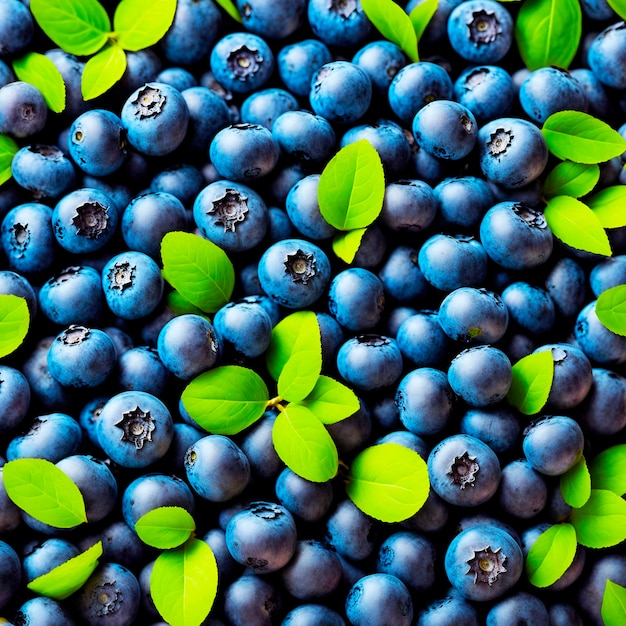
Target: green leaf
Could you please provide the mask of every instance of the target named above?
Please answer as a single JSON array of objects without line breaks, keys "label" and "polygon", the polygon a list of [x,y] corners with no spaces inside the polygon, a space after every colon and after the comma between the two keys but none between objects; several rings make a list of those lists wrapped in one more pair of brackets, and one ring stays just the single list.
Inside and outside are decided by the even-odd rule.
[{"label": "green leaf", "polygon": [[581,455],[580,459],[566,472],[560,476],[560,491],[566,503],[573,507],[578,508],[582,507],[588,500],[591,494],[591,477],[584,457]]},{"label": "green leaf", "polygon": [[564,243],[574,248],[592,253],[611,256],[612,252],[608,238],[598,218],[589,207],[580,201],[570,196],[557,196],[550,199],[544,210],[544,216],[553,234]]},{"label": "green leaf", "polygon": [[613,582],[613,581],[607,578],[601,606],[601,614],[602,620],[605,626],[623,626],[626,622],[626,588]]},{"label": "green leaf", "polygon": [[547,587],[558,581],[570,566],[574,559],[577,547],[576,531],[572,525],[568,523],[553,524],[538,537],[529,550],[525,563],[526,570],[530,583],[536,587],[542,588]]},{"label": "green leaf", "polygon": [[575,57],[580,41],[582,30],[582,12],[578,0],[525,0],[521,5],[515,25],[515,37],[521,57],[526,67],[532,71],[547,66],[555,66],[567,68]]},{"label": "green leaf", "polygon": [[155,560],[150,579],[150,593],[156,608],[165,621],[172,626],[201,626],[212,608],[217,592],[218,580],[218,571],[215,557],[209,545],[202,540],[191,538],[180,547],[161,553]]},{"label": "green leaf", "polygon": [[368,227],[376,218],[382,209],[385,187],[383,167],[378,153],[369,141],[363,139],[347,145],[337,152],[325,167],[321,174],[318,186],[318,200],[321,214],[327,222],[339,230],[349,230]]},{"label": "green leaf", "polygon": [[419,511],[427,499],[430,488],[426,463],[415,451],[395,443],[385,443],[368,447],[358,454],[351,464],[346,490],[348,495],[355,505],[370,517],[389,523],[404,521]]},{"label": "green leaf", "polygon": [[557,157],[563,160],[567,159],[579,163],[589,164],[605,162],[622,154],[626,149],[626,140],[606,123],[586,113],[578,111],[567,110],[557,112],[549,116],[545,121],[542,128],[542,132],[549,150]]},{"label": "green leaf", "polygon": [[361,0],[361,5],[368,19],[385,38],[399,46],[412,62],[419,62],[417,47],[417,37],[411,20],[406,12],[394,0]]},{"label": "green leaf", "polygon": [[126,55],[122,48],[115,43],[111,43],[87,61],[84,67],[81,82],[81,90],[84,100],[90,100],[103,94],[121,79],[126,69]]},{"label": "green leaf", "polygon": [[274,447],[281,460],[294,472],[306,480],[317,482],[324,482],[333,478],[338,472],[338,453],[334,442],[324,425],[319,420],[308,408],[297,404],[290,404],[279,413],[273,425],[272,438]]},{"label": "green leaf", "polygon": [[418,44],[426,28],[432,19],[438,7],[438,0],[426,0],[416,5],[409,14],[409,17],[416,35]]},{"label": "green leaf", "polygon": [[5,135],[0,134],[0,186],[12,177],[12,173],[11,166],[14,155],[19,149],[18,144],[11,138]]},{"label": "green leaf", "polygon": [[135,524],[135,530],[140,539],[149,546],[161,549],[175,548],[187,541],[194,531],[196,527],[194,519],[186,509],[178,506],[161,506],[147,512],[138,519]]},{"label": "green leaf", "polygon": [[115,10],[113,21],[114,30],[117,35],[117,42],[124,50],[137,51],[156,44],[166,33],[172,24],[176,10],[176,0],[153,0],[149,2],[142,0],[121,0]]},{"label": "green leaf", "polygon": [[30,316],[27,304],[25,299],[12,294],[0,294],[0,358],[8,355],[15,351],[23,342],[28,332],[30,321]]},{"label": "green leaf", "polygon": [[578,542],[587,548],[603,548],[615,546],[626,539],[626,501],[611,491],[606,490],[592,489],[590,498],[583,507],[573,509],[570,518],[571,522],[576,529]]},{"label": "green leaf", "polygon": [[366,228],[360,228],[336,233],[333,238],[332,243],[333,250],[337,256],[346,263],[349,264],[353,261],[360,247]]},{"label": "green leaf", "polygon": [[601,224],[605,228],[618,228],[626,225],[626,185],[616,185],[607,187],[596,193],[587,199],[587,203],[598,218]]},{"label": "green leaf", "polygon": [[3,477],[5,488],[10,499],[20,508],[32,517],[45,524],[58,528],[72,528],[87,521],[83,496],[74,482],[60,469],[48,460],[37,458],[21,458],[7,462],[3,467]]},{"label": "green leaf", "polygon": [[172,290],[166,295],[167,306],[177,315],[190,313],[204,316],[204,312],[192,304],[186,299],[176,290]]},{"label": "green leaf", "polygon": [[195,422],[207,431],[215,434],[234,435],[245,429],[259,419],[265,411],[269,398],[269,392],[262,378],[251,369],[235,365],[228,365],[215,368],[201,374],[191,381],[184,390],[181,397],[184,408]]},{"label": "green leaf", "polygon": [[315,414],[320,421],[325,424],[332,424],[344,419],[352,415],[358,411],[360,407],[359,399],[353,391],[345,385],[334,379],[324,375],[320,375],[312,391],[305,399],[300,401],[299,404],[306,407]]},{"label": "green leaf", "polygon": [[187,300],[204,312],[215,312],[229,301],[234,288],[235,276],[233,265],[224,251],[212,242],[194,234],[176,231],[165,234],[161,243],[161,251],[164,278]]},{"label": "green leaf", "polygon": [[215,2],[225,10],[231,18],[240,23],[242,23],[242,19],[240,14],[235,4],[230,0],[215,0]]},{"label": "green leaf", "polygon": [[34,52],[30,52],[13,61],[12,65],[17,78],[34,86],[40,91],[49,109],[56,113],[64,111],[66,100],[66,93],[65,84],[62,76],[50,58],[42,54]]},{"label": "green leaf", "polygon": [[36,578],[27,584],[27,588],[38,594],[58,600],[63,600],[81,588],[93,572],[98,564],[98,560],[103,554],[103,542],[99,541],[85,551],[57,566],[47,573]]},{"label": "green leaf", "polygon": [[290,401],[296,401],[304,399],[313,389],[320,375],[322,364],[321,339],[319,326],[316,315],[311,311],[298,311],[285,317],[273,328],[270,344],[266,353],[266,361],[269,373],[278,384],[278,393],[281,398]]},{"label": "green leaf", "polygon": [[554,362],[551,351],[547,350],[530,354],[517,361],[512,367],[512,384],[506,397],[508,402],[523,414],[528,415],[533,415],[539,412],[547,401],[553,381],[554,371]]},{"label": "green leaf", "polygon": [[596,302],[596,314],[601,323],[608,329],[614,333],[622,336],[626,336],[626,285],[621,284],[607,289],[600,293]]},{"label": "green leaf", "polygon": [[591,192],[599,180],[600,172],[598,164],[587,164],[575,163],[571,161],[563,161],[556,166],[547,176],[543,186],[543,195],[548,198],[560,195],[566,195],[578,198]]},{"label": "green leaf", "polygon": [[626,20],[626,2],[623,0],[607,0],[608,4],[622,20]]},{"label": "green leaf", "polygon": [[96,0],[40,0],[31,0],[30,9],[35,19],[44,32],[54,43],[65,51],[73,55],[84,56],[93,54],[102,48],[107,41],[111,30],[111,24],[105,8]]},{"label": "green leaf", "polygon": [[606,449],[593,458],[590,469],[593,489],[608,490],[620,496],[626,495],[626,444],[620,444]]}]

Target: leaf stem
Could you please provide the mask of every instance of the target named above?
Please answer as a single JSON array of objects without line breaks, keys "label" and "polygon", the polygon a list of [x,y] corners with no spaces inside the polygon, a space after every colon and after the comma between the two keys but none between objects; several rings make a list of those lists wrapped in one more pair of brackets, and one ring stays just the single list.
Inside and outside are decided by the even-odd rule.
[{"label": "leaf stem", "polygon": [[280,404],[283,400],[283,398],[279,395],[278,395],[273,398],[269,400],[268,401],[266,407],[267,408],[273,407],[277,407],[279,411],[280,410],[283,410],[284,407]]}]

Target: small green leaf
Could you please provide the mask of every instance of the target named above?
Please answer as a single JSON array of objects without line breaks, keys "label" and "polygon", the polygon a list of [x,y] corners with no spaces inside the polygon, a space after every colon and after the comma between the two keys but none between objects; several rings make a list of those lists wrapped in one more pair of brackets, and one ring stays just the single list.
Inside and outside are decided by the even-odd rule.
[{"label": "small green leaf", "polygon": [[242,19],[240,14],[235,4],[230,0],[215,0],[215,2],[225,10],[231,18],[240,23],[242,23]]},{"label": "small green leaf", "polygon": [[411,20],[406,12],[394,0],[361,0],[361,5],[368,19],[385,38],[399,46],[412,62],[418,62],[417,37]]},{"label": "small green leaf", "polygon": [[222,249],[210,241],[194,234],[176,231],[165,234],[161,243],[161,251],[164,278],[186,299],[203,311],[213,313],[229,302],[235,283],[235,272],[231,261]]},{"label": "small green leaf", "polygon": [[555,66],[567,68],[575,57],[582,33],[582,12],[578,0],[525,0],[522,4],[516,20],[514,33],[519,52],[526,67],[532,71],[547,66]]},{"label": "small green leaf", "polygon": [[626,444],[620,444],[606,449],[593,458],[590,469],[593,489],[608,490],[620,496],[626,495]]},{"label": "small green leaf", "polygon": [[338,472],[338,454],[335,444],[326,428],[308,408],[297,404],[290,404],[279,413],[273,425],[272,438],[274,447],[281,460],[294,472],[306,480],[317,482],[324,482],[333,478]]},{"label": "small green leaf", "polygon": [[37,458],[21,458],[7,462],[3,467],[3,477],[5,488],[10,499],[20,508],[32,517],[45,524],[58,528],[72,528],[87,521],[83,497],[77,486],[64,472],[48,460]]},{"label": "small green leaf", "polygon": [[548,198],[560,195],[572,196],[578,198],[591,192],[599,180],[600,172],[598,164],[587,164],[575,163],[571,161],[563,161],[556,166],[547,176],[543,186],[543,195]]},{"label": "small green leaf", "polygon": [[626,285],[621,284],[607,289],[600,293],[595,305],[596,314],[601,323],[608,329],[614,333],[622,336],[626,336]]},{"label": "small green leaf", "polygon": [[216,559],[209,545],[202,540],[191,538],[180,547],[165,551],[156,558],[150,578],[150,594],[157,610],[166,622],[172,626],[201,626],[212,608],[217,592],[218,580],[218,572]]},{"label": "small green leaf", "polygon": [[65,51],[73,55],[84,56],[93,54],[102,48],[107,41],[111,30],[111,24],[105,8],[96,0],[56,0],[52,2],[48,0],[31,0],[30,9],[35,19],[44,32],[54,43]]},{"label": "small green leaf", "polygon": [[360,247],[366,228],[361,228],[337,233],[333,236],[332,244],[333,250],[337,256],[339,258],[348,264],[352,263]]},{"label": "small green leaf", "polygon": [[30,52],[13,61],[13,68],[18,79],[33,85],[40,91],[49,109],[56,113],[61,113],[65,109],[66,93],[64,81],[62,76],[50,58],[42,54],[34,52]]},{"label": "small green leaf", "polygon": [[586,547],[593,548],[605,548],[615,546],[626,539],[626,501],[611,491],[606,490],[592,489],[590,498],[583,507],[572,509],[570,520],[576,530],[579,543]]},{"label": "small green leaf", "polygon": [[204,312],[192,304],[186,299],[176,290],[172,290],[166,295],[167,306],[177,315],[191,313],[193,314],[204,315]]},{"label": "small green leaf", "polygon": [[512,383],[507,396],[507,401],[524,415],[533,415],[539,412],[547,401],[553,381],[554,371],[554,362],[551,351],[547,350],[530,354],[522,358],[512,366]]},{"label": "small green leaf", "polygon": [[338,381],[324,375],[320,375],[312,391],[305,399],[300,401],[299,404],[306,407],[315,414],[320,421],[325,424],[332,424],[342,420],[352,415],[358,411],[360,407],[360,403],[358,398],[352,390]]},{"label": "small green leaf", "polygon": [[542,588],[547,587],[558,581],[570,566],[574,559],[577,547],[576,531],[572,525],[568,523],[553,524],[537,538],[529,550],[525,563],[526,570],[530,583],[536,587]]},{"label": "small green leaf", "polygon": [[626,2],[623,0],[607,0],[608,4],[622,20],[626,20]]},{"label": "small green leaf", "polygon": [[587,199],[587,203],[598,218],[601,224],[605,228],[618,228],[626,225],[626,212],[624,208],[626,205],[626,185],[616,185],[607,187],[596,193]]},{"label": "small green leaf", "polygon": [[550,199],[544,210],[544,216],[553,234],[564,243],[574,248],[592,253],[611,256],[612,252],[607,235],[598,218],[589,207],[580,201],[570,196],[557,196]]},{"label": "small green leaf", "polygon": [[117,35],[117,42],[124,50],[137,51],[156,44],[166,33],[172,24],[176,10],[176,0],[154,0],[148,3],[143,0],[121,0],[115,10],[113,21],[114,30]]},{"label": "small green leaf", "polygon": [[23,342],[28,332],[30,321],[30,316],[27,304],[25,299],[12,294],[0,294],[0,358],[8,355],[15,351]]},{"label": "small green leaf", "polygon": [[0,134],[0,186],[12,177],[12,171],[11,166],[14,155],[19,149],[18,144],[11,138],[5,135]]},{"label": "small green leaf", "polygon": [[125,53],[121,47],[115,43],[111,43],[88,60],[85,64],[83,71],[81,82],[81,90],[84,100],[90,100],[103,94],[121,79],[126,69],[126,57]]},{"label": "small green leaf", "polygon": [[438,0],[426,0],[416,5],[408,15],[414,28],[418,44],[426,28],[435,14],[438,7]]},{"label": "small green leaf", "polygon": [[419,511],[427,499],[430,487],[426,463],[415,451],[395,443],[385,443],[368,447],[358,454],[351,464],[346,490],[348,495],[355,505],[370,517],[389,523],[404,521]]},{"label": "small green leaf", "polygon": [[181,397],[184,408],[195,422],[207,431],[215,434],[234,435],[251,425],[264,414],[269,398],[269,392],[262,378],[251,369],[233,365],[227,365],[215,368],[201,374],[191,381],[184,390]]},{"label": "small green leaf", "polygon": [[58,600],[63,600],[81,588],[93,572],[98,564],[98,560],[103,554],[103,542],[99,541],[85,551],[52,569],[47,573],[36,578],[27,584],[27,588],[38,594]]},{"label": "small green leaf", "polygon": [[623,626],[626,622],[626,588],[613,582],[613,581],[607,578],[601,606],[601,615],[604,626]]},{"label": "small green leaf", "polygon": [[579,460],[566,472],[560,476],[560,491],[566,503],[573,507],[578,508],[582,507],[588,500],[591,494],[591,477],[584,457],[582,455]]},{"label": "small green leaf", "polygon": [[549,150],[557,157],[563,160],[567,159],[579,163],[589,164],[605,162],[622,154],[626,149],[626,140],[606,123],[586,113],[578,111],[567,110],[557,112],[549,116],[543,124],[542,132]]},{"label": "small green leaf", "polygon": [[371,224],[379,214],[382,208],[385,186],[383,166],[378,153],[369,141],[363,139],[347,145],[337,152],[325,167],[321,174],[318,186],[318,199],[320,211],[327,222],[339,230],[348,230],[364,228]]},{"label": "small green leaf", "polygon": [[321,339],[319,326],[316,315],[311,311],[298,311],[285,317],[273,328],[270,345],[266,353],[266,361],[269,373],[278,384],[278,393],[281,398],[290,401],[296,401],[304,399],[313,389],[319,377],[322,365]]},{"label": "small green leaf", "polygon": [[161,506],[147,512],[138,519],[135,524],[135,530],[140,539],[149,546],[161,549],[175,548],[187,541],[196,528],[195,521],[187,510],[178,506]]}]

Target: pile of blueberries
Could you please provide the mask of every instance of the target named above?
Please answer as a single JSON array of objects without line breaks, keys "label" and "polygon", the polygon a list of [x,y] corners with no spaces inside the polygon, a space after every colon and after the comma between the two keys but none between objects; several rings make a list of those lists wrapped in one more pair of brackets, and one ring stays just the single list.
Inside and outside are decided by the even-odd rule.
[{"label": "pile of blueberries", "polygon": [[[158,551],[143,544],[133,529],[138,518],[156,506],[182,506],[194,515],[197,536],[210,544],[219,565],[219,593],[204,626],[302,626],[563,625],[602,624],[600,609],[606,579],[626,587],[624,545],[600,551],[578,547],[573,563],[558,581],[544,590],[531,586],[524,571],[524,558],[538,534],[571,514],[559,490],[559,478],[583,453],[589,458],[626,438],[626,340],[601,326],[593,302],[606,289],[626,282],[626,228],[610,229],[612,258],[575,250],[554,237],[543,216],[542,181],[557,161],[550,156],[539,128],[551,113],[566,109],[586,111],[621,130],[626,110],[626,27],[604,0],[583,0],[583,37],[570,71],[555,67],[526,70],[516,47],[513,24],[520,4],[480,0],[441,0],[419,44],[420,62],[411,62],[397,45],[383,39],[356,0],[238,0],[241,24],[211,0],[178,0],[174,23],[157,46],[128,54],[123,78],[106,94],[85,103],[79,87],[85,60],[53,47],[21,0],[0,0],[0,132],[18,142],[10,179],[0,186],[0,293],[25,297],[31,316],[30,332],[18,350],[0,362],[0,462],[39,456],[55,463],[80,486],[90,523],[62,532],[20,512],[0,484],[0,613],[14,626],[164,624],[149,595],[149,578]],[[190,379],[218,365],[241,364],[268,378],[264,357],[276,322],[298,309],[315,311],[322,337],[323,372],[353,387],[361,404],[355,415],[328,427],[346,466],[364,448],[382,440],[408,446],[428,462],[431,491],[422,510],[402,523],[382,523],[361,512],[346,495],[342,473],[326,483],[308,482],[283,465],[273,448],[271,434],[276,411],[270,406],[260,421],[233,438],[205,432],[189,417],[179,398]],[[320,214],[317,192],[322,170],[340,148],[363,138],[375,146],[384,167],[386,187],[381,214],[366,231],[351,265],[339,260],[331,244],[337,232]],[[196,233],[224,249],[237,274],[231,301],[207,319],[177,295],[161,274],[160,242],[171,230]],[[547,404],[538,416],[526,417],[507,402],[512,364],[534,351],[552,351],[555,374]],[[81,589],[63,601],[29,592],[26,584],[101,539],[105,550],[99,566]],[[10,62],[31,49],[47,54],[66,83],[67,107],[52,114],[38,89],[15,78]],[[624,183],[620,157],[602,164],[598,189]],[[150,460],[137,468],[131,458],[142,447]]]}]

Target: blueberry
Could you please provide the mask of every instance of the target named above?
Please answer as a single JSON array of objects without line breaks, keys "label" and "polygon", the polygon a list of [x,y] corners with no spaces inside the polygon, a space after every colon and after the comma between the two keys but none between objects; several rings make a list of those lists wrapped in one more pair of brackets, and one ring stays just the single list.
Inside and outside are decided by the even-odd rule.
[{"label": "blueberry", "polygon": [[499,488],[498,499],[499,505],[504,512],[517,518],[526,519],[532,518],[543,510],[547,503],[548,491],[545,480],[541,474],[532,468],[529,462],[525,459],[519,459],[510,462],[502,468],[501,480]]},{"label": "blueberry", "polygon": [[28,545],[24,551],[24,556],[22,564],[25,582],[29,583],[38,577],[44,575],[59,565],[72,558],[78,555],[80,551],[74,544],[64,539],[56,537],[52,537],[32,546]]},{"label": "blueberry", "polygon": [[19,55],[30,43],[32,39],[34,31],[34,21],[28,7],[18,0],[4,0],[0,5],[0,55]]},{"label": "blueberry", "polygon": [[574,334],[579,347],[594,365],[605,366],[618,365],[626,361],[626,338],[611,331],[600,322],[595,309],[597,300],[590,301],[579,311],[575,321]]},{"label": "blueberry", "polygon": [[275,487],[276,495],[281,505],[285,507],[296,519],[303,519],[307,521],[319,521],[327,514],[333,501],[333,491],[331,482],[314,482],[304,479],[287,467],[285,467],[276,478]]},{"label": "blueberry", "polygon": [[618,21],[608,26],[594,37],[587,53],[587,62],[596,77],[606,86],[616,89],[623,89],[626,85],[626,68],[624,64],[624,50],[626,50],[626,24],[622,21]]},{"label": "blueberry", "polygon": [[535,595],[522,591],[511,595],[499,601],[492,606],[486,616],[486,626],[495,626],[502,623],[512,622],[521,625],[546,626],[550,626],[551,623],[546,605]]},{"label": "blueberry", "polygon": [[418,620],[415,626],[442,626],[446,624],[451,624],[462,623],[466,626],[479,626],[480,623],[476,607],[458,594],[451,594],[443,598],[438,599],[428,604],[425,608],[418,612]]},{"label": "blueberry", "polygon": [[75,622],[69,612],[61,602],[44,596],[37,596],[25,601],[14,614],[13,623],[26,625],[37,624],[41,626],[75,626]]},{"label": "blueberry", "polygon": [[505,68],[493,65],[480,65],[478,66],[471,66],[462,71],[454,83],[454,91],[455,99],[470,110],[478,121],[482,122],[509,115],[513,107],[516,95],[512,78]]},{"label": "blueberry", "polygon": [[463,176],[459,177],[447,177],[436,185],[433,189],[436,201],[437,211],[440,220],[446,227],[464,229],[475,231],[478,227],[482,218],[489,208],[495,204],[495,199],[492,191],[485,179],[474,176]]},{"label": "blueberry", "polygon": [[392,623],[398,626],[408,626],[412,624],[413,614],[413,604],[410,593],[406,586],[400,579],[393,575],[384,573],[376,573],[362,577],[349,591],[345,602],[347,618],[353,626],[365,626],[376,623]]},{"label": "blueberry", "polygon": [[330,46],[347,47],[362,44],[372,31],[372,25],[360,4],[357,0],[350,0],[346,2],[322,0],[311,0],[307,6],[307,18],[314,35],[324,43]]},{"label": "blueberry", "polygon": [[165,168],[159,171],[152,179],[150,183],[150,191],[165,193],[173,195],[181,201],[186,208],[191,206],[196,196],[204,186],[204,179],[200,170],[193,165],[185,163]]},{"label": "blueberry", "polygon": [[523,281],[518,281],[508,285],[502,292],[502,298],[509,311],[510,319],[522,328],[526,332],[536,335],[545,335],[552,330],[555,321],[556,307],[548,291]]},{"label": "blueberry", "polygon": [[602,601],[607,579],[621,586],[626,586],[626,557],[622,554],[604,554],[595,561],[581,582],[577,596],[577,603],[585,618],[584,623],[590,623],[596,626],[600,626],[604,623],[601,614]]},{"label": "blueberry", "polygon": [[407,59],[404,53],[399,46],[390,41],[384,40],[377,40],[364,44],[355,54],[351,61],[364,70],[369,75],[374,91],[383,96],[387,96],[388,89],[392,81],[397,74],[407,63]]},{"label": "blueberry", "polygon": [[[241,443],[242,450],[248,459],[250,464],[252,476],[264,479],[271,479],[276,478],[283,468],[283,464],[276,452],[272,444],[272,435],[273,425],[276,418],[275,412],[271,411],[266,411],[259,421],[248,429]],[[286,503],[281,501],[281,504],[295,514]]]},{"label": "blueberry", "polygon": [[11,545],[3,541],[0,541],[0,553],[1,557],[0,562],[0,594],[0,608],[4,609],[14,598],[19,590],[22,578],[22,568],[20,558]]},{"label": "blueberry", "polygon": [[277,586],[268,580],[267,577],[242,575],[224,589],[224,613],[230,624],[234,626],[264,626],[276,621],[281,613],[283,601]]},{"label": "blueberry", "polygon": [[156,396],[162,395],[165,391],[170,373],[159,357],[157,349],[145,346],[134,346],[118,356],[116,377],[119,390],[131,390],[144,391]]},{"label": "blueberry", "polygon": [[31,319],[36,316],[38,309],[38,295],[28,279],[24,276],[16,272],[9,270],[0,270],[0,294],[9,295],[14,295],[25,299]]},{"label": "blueberry", "polygon": [[298,99],[291,93],[284,89],[276,87],[270,87],[250,94],[242,103],[240,109],[241,122],[244,123],[263,126],[272,132],[274,122],[284,113],[297,110],[299,107]]},{"label": "blueberry", "polygon": [[223,346],[232,348],[238,355],[249,358],[254,358],[263,354],[269,346],[271,340],[272,322],[268,314],[260,304],[245,302],[230,302],[219,309],[215,314],[213,321],[215,330],[219,339]]},{"label": "blueberry", "polygon": [[228,105],[222,97],[206,86],[199,85],[183,90],[181,94],[187,106],[189,115],[187,134],[183,142],[182,148],[189,150],[194,155],[200,155],[204,158],[211,142],[217,132],[231,121]]},{"label": "blueberry", "polygon": [[337,232],[335,228],[327,222],[321,214],[317,196],[320,174],[312,174],[306,176],[294,184],[288,193],[285,203],[286,212],[292,224],[301,234],[310,239],[321,240],[330,238]]},{"label": "blueberry", "polygon": [[47,105],[39,89],[28,82],[14,81],[0,87],[0,132],[19,139],[31,136],[43,130],[47,120]]},{"label": "blueberry", "polygon": [[410,303],[428,294],[429,286],[419,266],[419,254],[417,249],[404,245],[399,245],[392,250],[380,270],[379,277],[383,284],[385,294],[402,303]]},{"label": "blueberry", "polygon": [[593,381],[590,390],[580,405],[580,413],[579,422],[582,427],[591,433],[597,435],[613,435],[618,433],[626,427],[626,378],[622,375],[609,369],[597,367],[592,369],[592,377]]},{"label": "blueberry", "polygon": [[9,432],[19,426],[26,417],[30,406],[31,396],[31,390],[28,381],[22,372],[18,369],[5,365],[0,365],[0,434],[4,434]]},{"label": "blueberry", "polygon": [[309,603],[298,605],[286,614],[280,626],[317,626],[320,624],[327,626],[345,626],[345,622],[339,613],[324,605],[320,604]]},{"label": "blueberry", "polygon": [[492,407],[471,408],[462,415],[459,427],[460,432],[477,438],[484,442],[498,454],[511,450],[517,442],[521,430],[519,421],[515,413],[504,405]]},{"label": "blueberry", "polygon": [[[237,0],[236,4],[242,18],[242,23],[249,31],[270,39],[282,39],[288,37],[298,30],[304,21],[306,10],[307,0],[282,0],[277,2],[273,0]],[[281,19],[276,19],[279,14]]]},{"label": "blueberry", "polygon": [[277,57],[277,68],[279,76],[289,91],[295,95],[303,97],[309,94],[312,76],[321,66],[332,61],[333,57],[326,44],[317,39],[306,39],[286,45],[279,50]]}]

